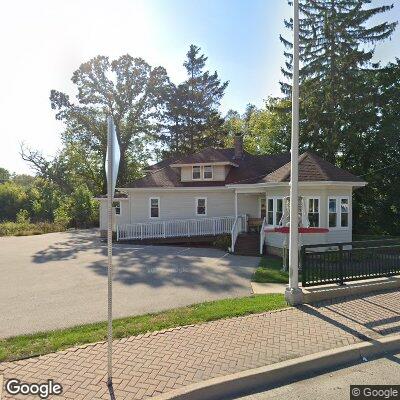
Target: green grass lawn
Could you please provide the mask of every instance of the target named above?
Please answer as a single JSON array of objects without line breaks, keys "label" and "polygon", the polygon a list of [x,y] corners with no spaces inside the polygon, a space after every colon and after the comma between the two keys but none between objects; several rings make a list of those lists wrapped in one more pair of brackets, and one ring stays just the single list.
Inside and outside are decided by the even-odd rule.
[{"label": "green grass lawn", "polygon": [[267,255],[262,257],[258,267],[254,273],[251,281],[262,283],[288,283],[288,273],[282,271],[282,258],[274,256]]},{"label": "green grass lawn", "polygon": [[[256,313],[284,308],[287,306],[283,294],[270,294],[268,295],[256,295],[248,297],[207,302],[157,313],[149,314],[113,320],[114,338],[120,338],[181,326]],[[0,361],[15,360],[28,357],[46,354],[71,347],[106,340],[107,334],[107,322],[102,322],[30,335],[24,335],[0,340]]]}]

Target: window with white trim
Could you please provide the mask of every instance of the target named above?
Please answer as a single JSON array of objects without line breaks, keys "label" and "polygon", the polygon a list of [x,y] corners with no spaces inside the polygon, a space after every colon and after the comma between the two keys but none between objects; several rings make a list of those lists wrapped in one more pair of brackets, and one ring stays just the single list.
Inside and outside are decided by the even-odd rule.
[{"label": "window with white trim", "polygon": [[349,215],[350,211],[349,198],[347,197],[330,197],[328,200],[328,226],[331,228],[349,228]]},{"label": "window with white trim", "polygon": [[160,199],[158,198],[151,198],[149,199],[150,211],[150,218],[159,218],[160,214]]},{"label": "window with white trim", "polygon": [[308,217],[310,225],[310,227],[319,227],[320,225],[320,215],[319,198],[309,198],[308,201]]},{"label": "window with white trim", "polygon": [[203,167],[203,179],[208,180],[212,180],[213,178],[213,167],[211,165],[207,165]]},{"label": "window with white trim", "polygon": [[197,180],[201,179],[201,167],[199,166],[193,166],[192,169],[192,178],[193,180]]},{"label": "window with white trim", "polygon": [[119,201],[115,201],[112,206],[115,208],[115,213],[116,215],[120,215],[120,209],[121,211],[120,203]]},{"label": "window with white trim", "polygon": [[207,198],[196,198],[196,215],[203,215],[203,216],[207,215]]},{"label": "window with white trim", "polygon": [[267,224],[270,225],[275,226],[279,225],[283,215],[283,198],[267,198]]},{"label": "window with white trim", "polygon": [[276,225],[280,225],[279,224],[282,218],[283,214],[283,200],[282,198],[278,198],[276,201]]},{"label": "window with white trim", "polygon": [[267,201],[267,224],[270,225],[274,225],[274,199],[272,198],[268,198]]},{"label": "window with white trim", "polygon": [[340,201],[341,207],[340,211],[341,219],[341,227],[348,227],[349,225],[349,199],[347,198],[341,198]]},{"label": "window with white trim", "polygon": [[337,218],[338,220],[337,211],[337,199],[335,198],[329,198],[328,201],[328,225],[330,228],[333,227],[337,227]]}]

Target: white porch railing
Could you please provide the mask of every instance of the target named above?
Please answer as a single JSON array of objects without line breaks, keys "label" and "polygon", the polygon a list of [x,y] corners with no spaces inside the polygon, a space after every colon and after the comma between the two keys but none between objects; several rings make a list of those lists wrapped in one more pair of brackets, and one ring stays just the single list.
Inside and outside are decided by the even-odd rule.
[{"label": "white porch railing", "polygon": [[242,215],[236,217],[232,227],[231,234],[231,252],[233,253],[235,249],[235,246],[237,238],[241,232],[245,231],[247,229],[246,224],[247,223],[246,219],[246,215]]},{"label": "white porch railing", "polygon": [[266,217],[264,217],[260,232],[260,255],[264,254],[263,253],[263,250],[265,238],[265,229],[267,225],[267,221]]},{"label": "white porch railing", "polygon": [[235,216],[225,216],[223,217],[219,217],[192,219],[158,221],[154,222],[129,224],[123,224],[117,225],[117,240],[144,239],[161,238],[182,237],[218,235],[220,234],[231,233],[235,220]]}]

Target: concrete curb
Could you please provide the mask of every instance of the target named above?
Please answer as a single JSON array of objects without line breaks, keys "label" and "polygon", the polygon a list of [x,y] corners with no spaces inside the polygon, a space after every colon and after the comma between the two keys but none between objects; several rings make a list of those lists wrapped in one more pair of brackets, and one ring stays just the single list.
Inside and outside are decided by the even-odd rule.
[{"label": "concrete curb", "polygon": [[155,397],[154,400],[201,400],[205,399],[209,400],[226,399],[236,394],[253,392],[259,388],[261,389],[277,385],[277,384],[298,378],[308,373],[336,368],[342,365],[353,363],[361,360],[362,357],[370,358],[386,353],[400,350],[400,334],[387,337],[329,350],[278,363],[208,380],[190,385],[184,387]]},{"label": "concrete curb", "polygon": [[328,285],[310,288],[306,287],[302,288],[303,294],[303,303],[309,304],[320,301],[343,297],[368,293],[377,291],[381,291],[400,288],[400,275],[379,278],[359,281],[347,282],[344,286]]}]

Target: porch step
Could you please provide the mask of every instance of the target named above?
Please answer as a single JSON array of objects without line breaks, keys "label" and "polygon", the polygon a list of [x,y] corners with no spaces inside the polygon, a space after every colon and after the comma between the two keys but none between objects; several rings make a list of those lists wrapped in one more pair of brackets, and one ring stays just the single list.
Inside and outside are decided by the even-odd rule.
[{"label": "porch step", "polygon": [[235,254],[241,255],[258,256],[259,254],[259,234],[253,233],[243,233],[238,236],[235,246]]}]

